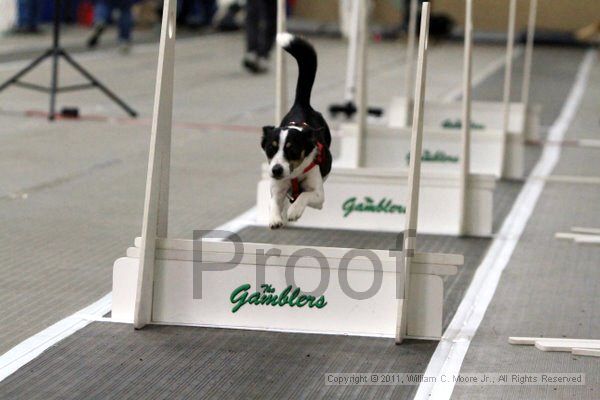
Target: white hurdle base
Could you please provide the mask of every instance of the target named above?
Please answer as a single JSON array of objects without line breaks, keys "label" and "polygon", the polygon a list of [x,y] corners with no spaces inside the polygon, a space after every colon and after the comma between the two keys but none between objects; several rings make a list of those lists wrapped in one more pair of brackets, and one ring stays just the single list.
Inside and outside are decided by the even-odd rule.
[{"label": "white hurdle base", "polygon": [[[243,243],[244,251],[235,250],[233,243],[174,239],[157,239],[152,316],[152,323],[240,329],[385,337],[395,337],[398,302],[396,298],[396,286],[403,287],[403,253],[397,252],[394,257],[387,251],[367,251],[382,262],[376,273],[372,263],[363,255],[349,256],[350,249],[318,247],[309,248],[322,254],[318,257],[293,255],[306,247]],[[416,253],[411,268],[410,292],[407,322],[408,336],[414,338],[438,340],[442,333],[443,293],[443,276],[457,274],[457,266],[463,264],[463,255]],[[288,285],[290,273],[302,294],[316,289],[321,281],[320,263],[328,263],[330,275],[329,283],[322,293],[326,305],[322,307],[315,306],[265,305],[244,304],[235,312],[231,311],[237,303],[230,298],[234,290],[245,284],[251,285],[248,295],[261,289],[257,283],[257,273],[263,272],[264,280],[258,281],[271,285],[275,294],[280,294]],[[127,249],[127,257],[116,260],[113,270],[113,299],[112,320],[129,323],[133,321],[134,306],[141,240],[137,238],[134,247]],[[381,288],[370,297],[360,300],[349,297],[341,288],[346,281],[340,278],[340,265],[347,261],[347,283],[352,290],[364,293],[373,283],[375,278],[381,280]],[[257,259],[257,252],[266,252],[279,248],[281,255],[268,257],[264,263]],[[194,282],[201,282],[202,290],[201,299],[194,291]],[[237,254],[241,260],[235,265],[230,262]]]},{"label": "white hurdle base", "polygon": [[[380,169],[376,168],[344,168],[335,166],[325,184],[325,202],[322,210],[307,208],[300,220],[289,225],[293,226],[335,229],[402,232],[405,222],[405,209],[408,196],[407,170],[399,168]],[[460,177],[458,171],[424,171],[421,177],[419,203],[418,232],[430,234],[460,235]],[[466,235],[488,237],[492,235],[493,210],[493,195],[496,179],[490,175],[470,175],[468,183],[466,225]],[[270,195],[270,179],[267,172],[263,167],[263,179],[258,183],[257,206],[257,222],[262,225],[268,224]]]},{"label": "white hurdle base", "polygon": [[[378,125],[372,124],[367,127],[368,132],[365,138],[364,161],[365,166],[371,168],[408,168],[408,156],[410,152],[411,128],[391,128],[385,125]],[[421,164],[424,175],[431,171],[440,171],[456,169],[458,173],[461,150],[461,130],[424,128],[423,152],[428,154],[422,158]],[[501,130],[472,130],[471,134],[470,157],[470,171],[474,174],[492,175],[498,178],[502,176],[503,160],[505,151],[504,134]],[[346,167],[354,167],[358,166],[357,149],[358,124],[347,123],[342,125],[340,131],[340,154],[336,161],[338,165]],[[511,162],[521,164],[512,166],[514,170],[522,168],[522,159],[515,157],[510,157]],[[515,137],[509,134],[509,139]],[[509,147],[516,144],[509,143]]]}]

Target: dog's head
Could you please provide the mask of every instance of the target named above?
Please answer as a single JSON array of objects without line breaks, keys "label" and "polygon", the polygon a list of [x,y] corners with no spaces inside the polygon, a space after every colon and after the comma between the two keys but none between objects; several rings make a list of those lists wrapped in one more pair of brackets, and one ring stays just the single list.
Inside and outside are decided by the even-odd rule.
[{"label": "dog's head", "polygon": [[300,167],[308,156],[311,155],[317,144],[316,137],[316,131],[309,127],[287,126],[282,127],[264,126],[261,146],[266,155],[269,162],[269,169],[271,177],[275,179],[284,179],[290,177],[298,167]]}]

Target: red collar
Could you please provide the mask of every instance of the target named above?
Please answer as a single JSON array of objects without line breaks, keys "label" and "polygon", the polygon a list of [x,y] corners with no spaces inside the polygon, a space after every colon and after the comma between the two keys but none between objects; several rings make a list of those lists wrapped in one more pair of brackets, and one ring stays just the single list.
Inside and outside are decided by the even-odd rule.
[{"label": "red collar", "polygon": [[[323,161],[323,147],[324,149],[323,143],[317,142],[316,147],[317,145],[317,153],[314,158],[312,162],[303,170],[303,174],[305,174],[317,166],[320,166]],[[288,196],[292,204],[302,192],[300,186],[298,177],[291,180],[291,192]]]}]

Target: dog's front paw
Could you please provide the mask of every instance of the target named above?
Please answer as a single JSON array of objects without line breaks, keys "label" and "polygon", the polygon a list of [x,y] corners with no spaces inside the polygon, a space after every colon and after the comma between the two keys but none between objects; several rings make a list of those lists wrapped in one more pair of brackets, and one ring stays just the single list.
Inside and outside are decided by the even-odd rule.
[{"label": "dog's front paw", "polygon": [[282,216],[278,216],[276,217],[271,217],[270,221],[269,222],[269,228],[272,229],[278,229],[284,226],[284,220],[280,217]]},{"label": "dog's front paw", "polygon": [[305,207],[300,205],[296,202],[290,206],[288,210],[287,217],[288,221],[297,221],[302,215],[305,209]]}]

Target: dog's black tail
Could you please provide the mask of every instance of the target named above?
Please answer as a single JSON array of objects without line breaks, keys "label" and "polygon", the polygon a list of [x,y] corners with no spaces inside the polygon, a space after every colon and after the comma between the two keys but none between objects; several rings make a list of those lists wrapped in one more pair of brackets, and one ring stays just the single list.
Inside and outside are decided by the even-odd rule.
[{"label": "dog's black tail", "polygon": [[317,55],[312,45],[302,38],[286,33],[281,33],[277,35],[277,43],[281,46],[290,54],[295,58],[298,64],[299,73],[296,90],[295,104],[305,106],[310,106],[311,91],[315,80],[317,65]]}]

